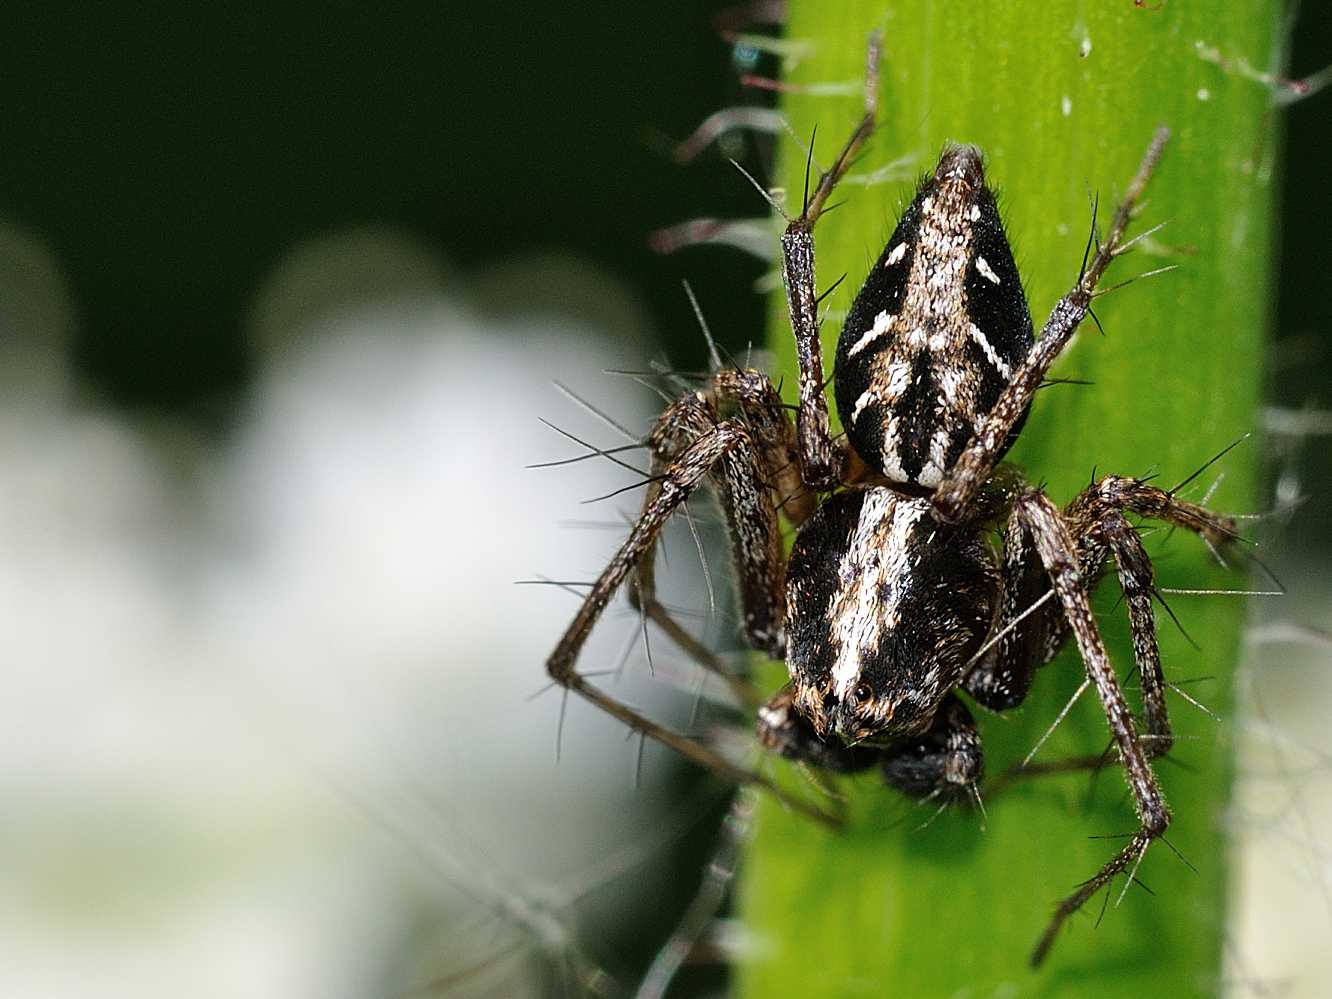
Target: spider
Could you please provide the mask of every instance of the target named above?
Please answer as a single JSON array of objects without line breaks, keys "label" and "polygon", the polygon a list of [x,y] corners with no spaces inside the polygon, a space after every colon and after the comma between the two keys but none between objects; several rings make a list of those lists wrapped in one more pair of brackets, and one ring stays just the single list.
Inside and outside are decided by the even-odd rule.
[{"label": "spider", "polygon": [[[720,673],[722,667],[671,616],[653,594],[654,549],[665,521],[706,481],[718,494],[730,537],[745,639],[755,648],[786,663],[791,681],[756,711],[759,742],[780,755],[837,773],[878,768],[887,784],[918,799],[977,800],[983,764],[980,734],[961,692],[986,710],[1003,711],[1023,702],[1037,672],[1072,637],[1099,697],[1135,804],[1140,829],[1094,875],[1060,903],[1031,957],[1040,964],[1067,918],[1123,871],[1130,875],[1172,818],[1150,763],[1173,745],[1153,612],[1153,569],[1129,514],[1191,530],[1217,549],[1236,539],[1234,521],[1139,479],[1113,475],[1097,479],[1062,510],[1001,460],[1015,440],[1048,369],[1085,318],[1106,267],[1141,238],[1125,239],[1133,210],[1160,157],[1169,132],[1158,129],[1102,243],[1089,242],[1076,284],[1055,306],[1037,340],[1011,251],[976,147],[948,145],[905,211],[849,311],[836,351],[832,386],[845,437],[830,435],[815,288],[813,231],[829,195],[874,127],[877,62],[871,45],[864,118],[781,237],[783,274],[799,366],[799,401],[794,422],[770,379],[758,370],[717,365],[704,389],[686,393],[664,411],[646,439],[653,465],[642,512],[547,661],[551,678],[637,730],[731,780],[762,787],[817,820],[837,819],[696,740],[656,724],[575,671],[579,649],[619,585],[629,580],[631,600],[680,646]],[[1144,708],[1140,734],[1100,634],[1089,599],[1112,557],[1123,592]],[[789,558],[783,554],[779,515],[798,530]]]}]

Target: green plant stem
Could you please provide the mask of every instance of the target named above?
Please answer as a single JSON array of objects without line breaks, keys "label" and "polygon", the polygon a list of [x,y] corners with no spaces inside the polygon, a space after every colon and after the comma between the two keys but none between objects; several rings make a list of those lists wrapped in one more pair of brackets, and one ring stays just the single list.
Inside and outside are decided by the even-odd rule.
[{"label": "green plant stem", "polygon": [[[791,2],[786,36],[805,55],[785,76],[794,85],[858,80],[870,30],[885,31],[879,126],[854,174],[864,176],[906,154],[925,172],[946,140],[972,142],[984,149],[1037,325],[1076,277],[1090,223],[1090,195],[1098,192],[1105,221],[1159,123],[1175,133],[1133,232],[1169,224],[1111,267],[1106,286],[1171,263],[1180,269],[1118,289],[1095,306],[1105,337],[1089,321],[1053,373],[1094,383],[1043,389],[1012,458],[1063,504],[1098,471],[1145,475],[1171,486],[1253,428],[1269,309],[1273,159],[1280,135],[1269,86],[1246,69],[1270,63],[1280,14],[1274,2],[1137,8],[1132,3],[1064,4]],[[739,975],[739,994],[753,996],[1205,995],[1219,990],[1227,882],[1226,812],[1232,779],[1232,679],[1245,609],[1238,597],[1166,597],[1197,649],[1157,610],[1166,674],[1220,717],[1211,718],[1177,695],[1169,703],[1179,737],[1171,758],[1156,765],[1176,818],[1167,836],[1194,871],[1162,843],[1149,851],[1138,876],[1152,893],[1117,882],[1099,926],[1100,897],[1069,923],[1044,967],[1032,972],[1026,960],[1054,905],[1115,851],[1136,820],[1119,772],[1051,776],[1020,783],[988,802],[988,814],[914,808],[871,776],[846,783],[851,821],[845,832],[828,832],[765,800],[744,869],[741,909],[756,942]],[[844,184],[816,234],[820,289],[849,276],[827,303],[836,316],[825,324],[825,358],[830,358],[843,312],[913,191],[910,180],[869,186]],[[992,776],[1024,758],[1081,682],[1080,662],[1068,649],[1038,677],[1032,697],[1016,712],[979,717]],[[1197,538],[1160,531],[1148,537],[1162,587],[1244,589],[1244,572],[1218,566]],[[859,98],[790,94],[783,106],[797,136],[809,137],[818,125],[816,162],[829,163],[859,115]],[[1191,495],[1225,511],[1253,510],[1256,445],[1233,451],[1191,485]],[[1037,761],[1101,752],[1110,739],[1095,697],[1086,696],[1041,750]],[[1121,677],[1133,660],[1113,578],[1097,597],[1100,619]],[[788,387],[796,371],[785,306],[774,296],[771,340]],[[805,153],[789,140],[781,177],[794,207],[801,186]]]}]

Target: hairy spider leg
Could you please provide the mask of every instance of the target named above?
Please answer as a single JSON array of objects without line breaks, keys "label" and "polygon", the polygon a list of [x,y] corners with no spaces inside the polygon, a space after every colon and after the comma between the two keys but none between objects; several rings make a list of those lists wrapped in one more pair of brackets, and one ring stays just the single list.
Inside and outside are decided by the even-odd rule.
[{"label": "hairy spider leg", "polygon": [[1013,527],[1029,532],[1069,622],[1089,679],[1096,688],[1121,760],[1139,819],[1139,830],[1125,846],[1075,892],[1061,902],[1030,958],[1033,966],[1043,961],[1064,921],[1119,873],[1140,861],[1150,843],[1167,829],[1171,815],[1137,734],[1131,713],[1094,618],[1087,589],[1079,568],[1078,551],[1066,523],[1055,505],[1041,492],[1031,492],[1019,497],[1014,510]]},{"label": "hairy spider leg", "polygon": [[[1035,490],[1018,498],[1013,515],[1013,529],[1029,534],[1061,605],[1091,681],[1100,697],[1139,817],[1140,830],[1126,846],[1060,904],[1031,956],[1033,966],[1043,961],[1064,921],[1119,873],[1140,862],[1151,842],[1165,832],[1171,817],[1148,760],[1170,750],[1173,740],[1165,700],[1166,683],[1162,669],[1151,598],[1155,591],[1151,563],[1137,533],[1124,513],[1131,512],[1190,529],[1218,548],[1237,539],[1233,520],[1176,498],[1171,493],[1132,478],[1109,476],[1088,487],[1061,514],[1044,494]],[[1139,737],[1090,608],[1090,591],[1108,553],[1114,556],[1128,612],[1136,665],[1141,679],[1145,733]]]},{"label": "hairy spider leg", "polygon": [[[655,503],[665,483],[671,464],[677,461],[690,444],[714,431],[724,417],[738,417],[753,443],[752,461],[729,457],[712,481],[719,493],[738,578],[739,596],[746,642],[778,660],[784,656],[785,583],[783,550],[777,520],[779,509],[797,526],[814,510],[816,498],[802,481],[792,423],[769,377],[759,371],[735,367],[714,371],[707,392],[687,392],[660,416],[646,442],[652,457],[651,477],[642,507],[644,513]],[[631,583],[631,599],[659,622],[670,618],[655,597],[655,543],[641,553]],[[672,634],[682,631],[674,622],[668,630]]]},{"label": "hairy spider leg", "polygon": [[741,853],[751,834],[753,817],[757,804],[757,795],[744,788],[737,790],[722,826],[716,847],[704,870],[698,889],[671,935],[659,949],[634,995],[634,999],[664,999],[675,975],[688,960],[720,913],[738,868]]},{"label": "hairy spider leg", "polygon": [[864,91],[864,114],[831,168],[822,173],[812,195],[808,193],[808,166],[802,215],[790,221],[781,239],[782,273],[799,367],[799,403],[797,431],[804,480],[814,489],[827,490],[840,484],[841,464],[831,437],[825,390],[826,380],[822,359],[816,286],[813,229],[838,181],[845,175],[853,160],[874,129],[876,116],[881,38],[875,33],[869,41]]},{"label": "hairy spider leg", "polygon": [[[1050,580],[1035,550],[1028,532],[1010,526],[1003,535],[1000,569],[1002,581],[998,612],[993,631],[997,639],[963,679],[962,688],[983,706],[996,712],[1015,708],[1025,700],[1040,668],[1052,660],[1062,647],[1068,635],[1068,619],[1056,601],[1050,599]],[[1084,578],[1092,582],[1099,574],[1083,563]]]},{"label": "hairy spider leg", "polygon": [[1216,513],[1199,505],[1180,500],[1172,493],[1131,477],[1107,476],[1092,484],[1066,507],[1063,516],[1073,532],[1084,573],[1092,566],[1103,567],[1107,552],[1113,556],[1128,612],[1135,660],[1140,679],[1149,758],[1166,754],[1174,744],[1165,704],[1166,682],[1161,664],[1152,599],[1157,594],[1152,563],[1137,532],[1126,516],[1126,512],[1162,521],[1198,534],[1218,554],[1239,540],[1234,519]]},{"label": "hairy spider leg", "polygon": [[[625,541],[598,578],[546,664],[552,679],[638,731],[734,783],[758,785],[770,791],[792,809],[834,826],[840,820],[816,806],[787,794],[764,775],[738,765],[697,740],[659,725],[594,685],[575,669],[577,655],[617,588],[637,571],[637,599],[654,621],[669,620],[668,632],[673,638],[685,635],[652,595],[652,552],[669,517],[709,478],[717,488],[731,533],[733,557],[738,571],[746,637],[757,647],[779,657],[784,647],[785,592],[775,482],[790,480],[791,425],[768,379],[758,371],[730,370],[714,375],[711,393],[688,393],[661,415],[648,439],[660,470],[650,483],[643,509]],[[735,405],[736,415],[722,419],[717,404]],[[715,657],[703,657],[702,665],[717,668]],[[698,647],[690,638],[686,652]]]}]

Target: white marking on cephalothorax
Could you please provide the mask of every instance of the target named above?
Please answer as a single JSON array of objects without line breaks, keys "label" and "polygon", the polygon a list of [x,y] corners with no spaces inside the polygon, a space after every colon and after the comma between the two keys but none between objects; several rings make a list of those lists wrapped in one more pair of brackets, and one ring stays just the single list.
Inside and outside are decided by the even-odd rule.
[{"label": "white marking on cephalothorax", "polygon": [[981,210],[978,204],[973,204],[969,212],[969,217],[972,222],[976,222],[980,220],[981,216]]},{"label": "white marking on cephalothorax", "polygon": [[969,323],[969,335],[981,348],[986,358],[1005,379],[1011,379],[1011,368],[1004,359],[999,356],[981,330],[973,323]]},{"label": "white marking on cephalothorax", "polygon": [[867,490],[856,528],[837,571],[840,579],[847,581],[830,608],[831,619],[830,640],[836,651],[831,675],[833,692],[839,700],[847,698],[861,673],[862,655],[879,647],[884,634],[898,626],[900,602],[908,586],[914,555],[909,541],[915,526],[928,509],[926,502],[901,499],[888,488]]},{"label": "white marking on cephalothorax", "polygon": [[976,258],[976,263],[977,269],[982,276],[994,284],[998,285],[1002,282],[1000,278],[993,270],[984,257],[978,254]]},{"label": "white marking on cephalothorax", "polygon": [[892,249],[885,261],[884,267],[895,265],[901,261],[905,255],[907,250],[907,244],[904,240]]},{"label": "white marking on cephalothorax", "polygon": [[850,421],[854,424],[866,407],[872,404],[876,399],[876,392],[872,389],[866,389],[855,402]]},{"label": "white marking on cephalothorax", "polygon": [[894,314],[890,314],[886,311],[881,311],[875,318],[872,325],[848,351],[847,356],[852,358],[877,338],[890,330],[896,317]]}]

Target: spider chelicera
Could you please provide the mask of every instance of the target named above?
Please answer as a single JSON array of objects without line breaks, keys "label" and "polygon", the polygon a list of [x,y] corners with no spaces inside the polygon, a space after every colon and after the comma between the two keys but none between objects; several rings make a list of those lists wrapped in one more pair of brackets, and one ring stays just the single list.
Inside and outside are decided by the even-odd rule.
[{"label": "spider chelicera", "polygon": [[[830,435],[814,278],[814,227],[832,190],[873,128],[876,52],[871,46],[866,115],[782,237],[783,274],[801,373],[795,424],[770,379],[758,370],[719,366],[704,389],[687,393],[663,412],[646,440],[654,464],[641,514],[547,661],[552,679],[643,733],[733,781],[764,787],[801,812],[826,821],[834,818],[701,742],[652,722],[574,670],[580,647],[618,587],[627,580],[640,611],[701,662],[727,675],[654,597],[652,556],[667,519],[706,481],[717,492],[730,536],[746,639],[753,647],[787,663],[791,682],[757,709],[759,742],[783,756],[839,773],[878,767],[888,784],[916,798],[976,800],[982,765],[981,737],[959,690],[985,708],[1000,711],[1022,703],[1037,672],[1072,636],[1104,709],[1138,814],[1139,832],[1059,906],[1031,958],[1041,962],[1065,920],[1120,872],[1132,872],[1171,818],[1149,760],[1173,745],[1153,612],[1153,569],[1129,514],[1186,528],[1218,550],[1236,538],[1233,521],[1134,477],[1102,476],[1062,509],[1000,461],[1017,436],[1042,379],[1088,313],[1098,282],[1113,259],[1137,241],[1125,238],[1131,215],[1160,157],[1168,133],[1158,130],[1109,227],[1036,339],[1020,279],[975,147],[949,145],[907,208],[849,311],[836,351],[833,389],[845,437]],[[1144,708],[1140,733],[1098,630],[1089,598],[1112,556],[1124,596]],[[779,514],[798,529],[789,559],[783,552]],[[747,684],[726,676],[742,695]]]}]

